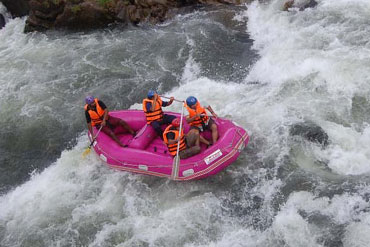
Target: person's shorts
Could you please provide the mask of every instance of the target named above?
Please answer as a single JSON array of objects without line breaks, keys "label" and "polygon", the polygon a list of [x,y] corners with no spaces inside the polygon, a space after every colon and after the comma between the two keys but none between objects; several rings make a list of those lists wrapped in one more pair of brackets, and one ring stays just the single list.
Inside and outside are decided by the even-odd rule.
[{"label": "person's shorts", "polygon": [[[109,135],[114,134],[114,130],[119,124],[121,120],[121,119],[111,116],[109,116],[108,120],[106,122],[106,126],[103,127],[101,131]],[[100,129],[100,125],[96,125],[96,128]]]},{"label": "person's shorts", "polygon": [[208,118],[208,122],[205,124],[201,126],[192,126],[191,125],[190,130],[195,129],[196,129],[200,132],[203,132],[207,130],[211,130],[210,129],[213,123],[214,124],[215,124],[214,120],[210,117]]},{"label": "person's shorts", "polygon": [[179,152],[180,159],[185,159],[195,155],[199,153],[201,150],[199,146],[192,146],[194,147],[186,148],[186,149]]}]

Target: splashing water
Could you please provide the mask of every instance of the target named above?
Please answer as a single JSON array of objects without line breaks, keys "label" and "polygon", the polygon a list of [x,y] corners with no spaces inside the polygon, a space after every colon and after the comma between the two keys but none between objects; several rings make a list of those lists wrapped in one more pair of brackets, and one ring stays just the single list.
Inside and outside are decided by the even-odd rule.
[{"label": "splashing water", "polygon": [[[0,33],[0,38],[6,42],[0,44],[0,96],[2,123],[0,147],[3,195],[0,199],[0,246],[367,246],[370,234],[369,193],[369,110],[369,29],[368,12],[370,5],[367,1],[321,0],[315,8],[300,11],[294,8],[287,12],[282,11],[283,1],[273,1],[268,4],[253,2],[247,9],[220,7],[197,9],[194,13],[180,15],[160,26],[120,27],[84,33],[50,32],[23,35],[24,19],[11,19]],[[130,108],[141,109],[140,101],[149,87],[182,100],[193,94],[204,104],[211,104],[218,115],[231,118],[250,132],[252,141],[235,163],[219,174],[206,180],[178,183],[163,179],[110,170],[93,153],[83,160],[81,155],[87,144],[82,107],[84,95],[90,93],[99,96],[111,109]],[[329,145],[323,146],[299,136],[291,136],[290,131],[293,124],[311,122],[321,127],[329,137]],[[165,110],[180,111],[180,105],[173,104]]]}]

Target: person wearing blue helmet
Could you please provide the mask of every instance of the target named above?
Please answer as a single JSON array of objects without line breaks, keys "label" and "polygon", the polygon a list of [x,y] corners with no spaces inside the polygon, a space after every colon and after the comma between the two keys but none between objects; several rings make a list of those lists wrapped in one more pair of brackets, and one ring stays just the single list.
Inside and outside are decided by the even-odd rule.
[{"label": "person wearing blue helmet", "polygon": [[109,112],[105,104],[100,100],[92,96],[88,96],[84,99],[86,104],[84,108],[85,110],[85,115],[89,131],[92,137],[93,135],[93,126],[99,129],[102,125],[101,131],[110,136],[116,143],[122,147],[124,146],[117,137],[115,131],[115,127],[122,126],[126,130],[133,135],[137,134],[124,120],[111,116],[109,116]]},{"label": "person wearing blue helmet", "polygon": [[148,97],[143,100],[142,106],[143,104],[143,110],[145,114],[147,122],[147,124],[152,126],[158,135],[162,138],[163,134],[163,131],[161,126],[164,124],[169,125],[176,117],[172,115],[164,114],[162,110],[162,107],[164,107],[168,106],[172,104],[174,100],[174,97],[170,97],[170,101],[162,101],[161,97],[154,91],[153,90],[149,90],[147,96]]},{"label": "person wearing blue helmet", "polygon": [[210,106],[203,108],[200,104],[198,100],[193,96],[189,96],[186,100],[186,107],[189,113],[189,114],[186,118],[187,123],[191,126],[189,130],[196,129],[200,132],[202,132],[206,130],[210,130],[212,134],[212,143],[207,140],[202,136],[200,134],[200,141],[208,146],[212,145],[217,141],[218,137],[218,131],[217,126],[213,119],[207,115],[206,109],[211,113],[214,118],[217,118],[217,115]]}]

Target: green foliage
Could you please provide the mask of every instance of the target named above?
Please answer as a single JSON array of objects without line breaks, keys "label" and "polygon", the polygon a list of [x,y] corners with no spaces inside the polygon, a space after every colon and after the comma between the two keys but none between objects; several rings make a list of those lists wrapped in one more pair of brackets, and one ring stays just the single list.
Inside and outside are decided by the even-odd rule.
[{"label": "green foliage", "polygon": [[97,0],[100,5],[102,6],[106,6],[106,4],[110,3],[112,0]]},{"label": "green foliage", "polygon": [[49,8],[50,6],[49,2],[46,0],[44,1],[42,2],[44,3],[42,3],[45,8]]},{"label": "green foliage", "polygon": [[79,5],[75,5],[71,7],[71,10],[73,14],[76,14],[81,11],[81,7]]},{"label": "green foliage", "polygon": [[81,0],[69,0],[67,1],[75,4],[81,3],[83,1]]}]

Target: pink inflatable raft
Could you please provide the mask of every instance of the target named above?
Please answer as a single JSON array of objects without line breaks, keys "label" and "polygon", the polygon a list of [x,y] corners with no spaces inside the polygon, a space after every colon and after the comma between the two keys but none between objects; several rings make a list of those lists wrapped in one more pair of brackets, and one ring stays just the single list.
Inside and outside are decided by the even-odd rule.
[{"label": "pink inflatable raft", "polygon": [[[219,137],[218,141],[207,149],[202,143],[202,149],[201,153],[187,159],[180,160],[177,170],[177,174],[173,174],[174,163],[174,159],[168,152],[167,146],[163,142],[156,134],[154,130],[151,126],[146,124],[146,119],[143,111],[133,110],[123,110],[119,111],[111,111],[109,115],[124,119],[138,134],[134,137],[127,133],[117,134],[122,143],[129,146],[123,149],[108,136],[102,132],[97,137],[93,147],[98,156],[111,167],[126,171],[168,178],[176,180],[188,180],[204,178],[217,173],[229,165],[236,160],[240,153],[248,143],[249,137],[245,130],[229,120],[219,118],[215,120],[218,127]],[[201,134],[207,139],[211,139],[210,131],[207,131]],[[189,127],[184,118],[184,133],[188,133]],[[167,112],[166,114],[174,115],[180,117],[178,113]],[[118,127],[114,131],[118,133],[123,130]],[[94,127],[94,136],[98,131]]]}]

